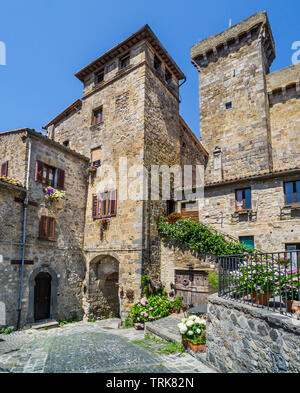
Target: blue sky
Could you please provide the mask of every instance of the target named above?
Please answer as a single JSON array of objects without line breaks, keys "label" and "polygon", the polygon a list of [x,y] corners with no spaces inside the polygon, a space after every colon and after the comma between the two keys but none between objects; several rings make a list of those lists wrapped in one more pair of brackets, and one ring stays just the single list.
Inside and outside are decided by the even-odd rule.
[{"label": "blue sky", "polygon": [[248,0],[207,1],[195,0],[116,0],[112,1],[94,0],[11,0],[1,2],[0,17],[0,41],[5,42],[7,54],[7,65],[0,67],[0,132],[23,127],[39,129],[76,99],[82,97],[82,84],[73,74],[88,63],[147,23],[155,33],[187,77],[187,81],[181,89],[181,114],[195,133],[199,136],[198,83],[197,71],[190,62],[190,46],[212,34],[221,32],[228,27],[230,16],[233,25],[258,11],[267,10],[276,45],[276,58],[272,66],[271,71],[291,65],[292,43],[300,40],[299,18],[300,14],[300,1]]}]

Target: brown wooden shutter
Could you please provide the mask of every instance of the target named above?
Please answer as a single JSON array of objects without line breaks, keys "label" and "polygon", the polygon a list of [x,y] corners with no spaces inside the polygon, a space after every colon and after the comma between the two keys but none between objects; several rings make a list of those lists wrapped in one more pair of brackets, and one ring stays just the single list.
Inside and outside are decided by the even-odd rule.
[{"label": "brown wooden shutter", "polygon": [[43,173],[44,167],[44,163],[38,160],[36,161],[35,176],[35,181],[38,182],[42,183],[43,179]]},{"label": "brown wooden shutter", "polygon": [[116,215],[117,207],[117,192],[116,190],[109,193],[111,194],[110,197],[111,202],[110,203],[110,215]]},{"label": "brown wooden shutter", "polygon": [[41,216],[40,218],[39,233],[39,237],[42,238],[46,238],[46,229],[47,217],[45,216]]},{"label": "brown wooden shutter", "polygon": [[57,171],[57,188],[63,190],[64,188],[65,171],[61,169],[58,168]]},{"label": "brown wooden shutter", "polygon": [[1,177],[7,177],[8,171],[8,161],[7,161],[1,165]]},{"label": "brown wooden shutter", "polygon": [[55,236],[55,218],[51,217],[48,217],[48,238],[52,240],[54,240]]},{"label": "brown wooden shutter", "polygon": [[98,211],[99,203],[98,198],[96,194],[93,194],[92,197],[92,218],[98,218],[99,215]]}]

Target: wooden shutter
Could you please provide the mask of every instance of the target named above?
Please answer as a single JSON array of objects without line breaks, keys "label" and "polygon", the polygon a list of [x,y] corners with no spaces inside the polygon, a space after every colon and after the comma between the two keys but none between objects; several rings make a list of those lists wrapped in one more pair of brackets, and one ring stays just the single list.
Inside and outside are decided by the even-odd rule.
[{"label": "wooden shutter", "polygon": [[92,197],[92,218],[98,218],[99,214],[98,212],[99,208],[99,203],[98,198],[96,194],[93,194]]},{"label": "wooden shutter", "polygon": [[117,207],[117,191],[115,190],[110,193],[110,215],[116,215]]},{"label": "wooden shutter", "polygon": [[54,240],[55,236],[55,218],[46,216],[41,216],[40,221],[39,233],[39,237],[43,239],[47,239]]},{"label": "wooden shutter", "polygon": [[48,217],[48,235],[47,237],[52,240],[54,240],[55,236],[55,218],[51,217]]},{"label": "wooden shutter", "polygon": [[8,161],[7,161],[1,165],[1,177],[7,177],[8,171]]},{"label": "wooden shutter", "polygon": [[57,171],[57,188],[63,190],[64,188],[65,171],[61,169],[58,168]]},{"label": "wooden shutter", "polygon": [[38,182],[42,183],[43,179],[43,173],[44,167],[44,163],[38,160],[36,161],[35,176],[35,181]]}]

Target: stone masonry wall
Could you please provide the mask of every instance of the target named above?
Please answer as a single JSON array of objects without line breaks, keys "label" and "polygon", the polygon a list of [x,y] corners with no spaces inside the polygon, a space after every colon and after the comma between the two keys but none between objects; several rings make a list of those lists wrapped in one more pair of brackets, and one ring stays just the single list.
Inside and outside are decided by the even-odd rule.
[{"label": "stone masonry wall", "polygon": [[217,257],[212,255],[205,254],[199,253],[190,249],[186,246],[179,243],[175,241],[170,240],[162,239],[160,243],[160,254],[161,276],[161,280],[166,289],[166,291],[168,294],[171,290],[170,284],[175,282],[175,270],[188,270],[187,264],[191,264],[194,271],[210,271],[216,269]]},{"label": "stone masonry wall", "polygon": [[[263,50],[257,31],[250,42],[247,37],[232,45],[232,49],[228,52],[224,49],[214,57],[208,59],[208,65],[199,62],[200,130],[201,141],[210,154],[206,175],[206,183],[254,174],[269,170],[270,165],[269,148],[270,143],[267,119]],[[213,153],[216,147],[220,148],[222,152],[222,173],[215,167]],[[231,103],[232,107],[226,110],[226,103]]]},{"label": "stone masonry wall", "polygon": [[[86,169],[87,161],[67,152],[67,149],[59,149],[37,137],[31,136],[32,144],[32,150],[29,185],[29,201],[37,203],[38,207],[29,205],[27,209],[26,241],[25,260],[32,260],[34,265],[24,265],[23,304],[21,326],[33,322],[33,288],[30,283],[34,283],[34,278],[39,271],[49,272],[53,281],[57,280],[57,304],[53,309],[53,319],[63,320],[75,316],[83,317],[82,301],[83,291],[82,283],[85,277],[85,261],[82,249],[84,228],[87,178]],[[22,243],[23,205],[14,201],[15,196],[24,198],[24,194],[19,196],[16,191],[4,192],[1,186],[1,208],[4,204],[5,209],[1,209],[0,232],[0,253],[3,257],[3,261],[0,267],[1,271],[0,278],[0,300],[6,304],[7,316],[7,323],[12,326],[16,326],[18,300],[20,280],[20,265],[12,265],[10,260],[21,260],[22,254]],[[65,169],[65,183],[66,199],[51,203],[45,200],[42,184],[35,182],[35,163],[37,159],[55,167]],[[55,237],[53,241],[39,239],[39,219],[41,215],[54,217],[56,221]],[[22,149],[23,143],[20,139],[19,144],[14,142],[7,151],[9,156],[11,150],[17,151]]]},{"label": "stone masonry wall", "polygon": [[[287,177],[278,176],[272,178],[257,180],[251,180],[240,183],[236,183],[212,187],[206,187],[205,192],[205,206],[200,211],[199,220],[212,226],[236,238],[240,236],[254,236],[254,244],[257,249],[270,252],[285,251],[285,243],[298,243],[300,235],[300,217],[299,212],[288,207],[285,207],[284,190],[284,181],[299,179],[299,174],[292,174]],[[252,211],[243,214],[236,212],[235,201],[235,189],[251,187],[252,199]]]},{"label": "stone masonry wall", "polygon": [[207,361],[220,372],[227,373],[283,373],[287,372],[300,373],[300,321],[288,316],[278,314],[267,310],[221,298],[216,295],[211,295],[208,299],[208,305],[206,339],[206,351]]}]

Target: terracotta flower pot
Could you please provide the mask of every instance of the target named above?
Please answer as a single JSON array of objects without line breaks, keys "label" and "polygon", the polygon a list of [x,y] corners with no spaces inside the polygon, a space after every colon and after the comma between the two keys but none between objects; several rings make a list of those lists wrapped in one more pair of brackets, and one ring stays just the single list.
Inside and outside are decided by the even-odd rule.
[{"label": "terracotta flower pot", "polygon": [[299,314],[300,309],[299,302],[300,301],[294,300],[287,300],[287,308],[288,312],[295,312],[293,313]]},{"label": "terracotta flower pot", "polygon": [[202,353],[206,352],[206,343],[202,344],[196,344],[189,341],[183,339],[182,342],[185,348],[190,348],[193,352],[198,353]]},{"label": "terracotta flower pot", "polygon": [[268,301],[271,296],[272,296],[272,292],[266,293],[266,292],[262,294],[258,294],[255,292],[253,292],[252,295],[252,302],[256,304],[261,305],[267,306],[268,305]]}]

